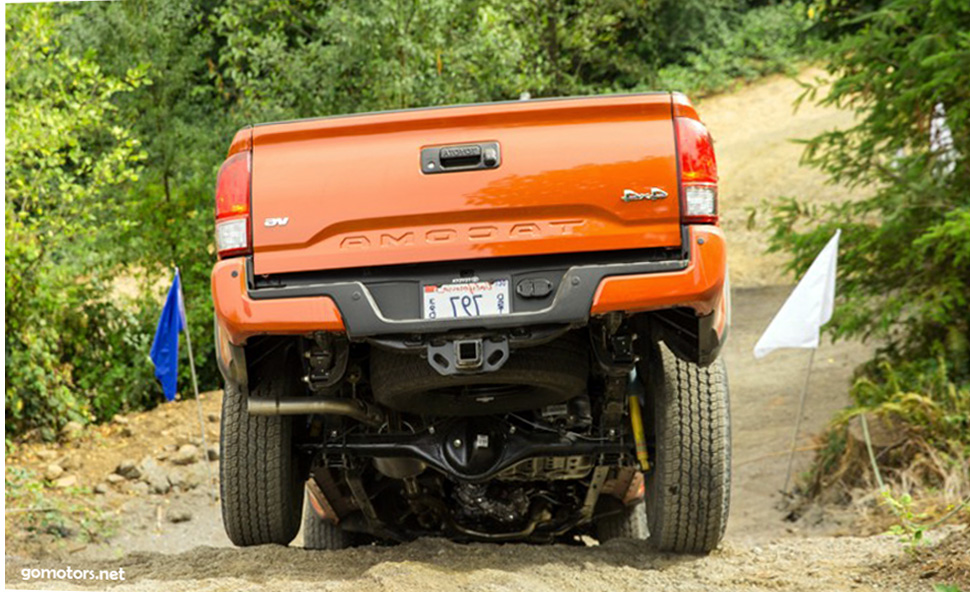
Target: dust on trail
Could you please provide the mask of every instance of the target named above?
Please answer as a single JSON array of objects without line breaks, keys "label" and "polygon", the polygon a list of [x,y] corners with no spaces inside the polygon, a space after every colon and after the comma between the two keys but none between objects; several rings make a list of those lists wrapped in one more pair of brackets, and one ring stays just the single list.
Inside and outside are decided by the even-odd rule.
[{"label": "dust on trail", "polygon": [[[358,548],[330,553],[299,549],[299,536],[293,547],[232,548],[222,530],[219,505],[202,488],[166,495],[129,495],[116,487],[100,501],[119,515],[121,532],[106,544],[50,552],[46,555],[17,550],[6,556],[6,583],[9,588],[93,590],[107,587],[102,582],[23,581],[21,568],[125,569],[127,580],[111,589],[155,591],[184,590],[422,590],[596,591],[649,590],[879,590],[929,590],[932,580],[900,581],[896,572],[888,576],[885,568],[904,555],[901,545],[887,537],[849,538],[832,534],[852,534],[851,525],[831,516],[819,516],[820,526],[788,523],[777,506],[807,353],[786,350],[755,361],[750,352],[756,340],[786,296],[790,288],[764,286],[788,281],[779,271],[780,259],[763,255],[763,229],[747,230],[745,207],[779,195],[839,197],[817,173],[796,167],[801,148],[788,141],[851,123],[848,114],[807,105],[793,115],[790,104],[802,89],[792,80],[777,76],[728,94],[704,100],[699,109],[715,135],[722,181],[723,218],[730,245],[734,313],[730,337],[724,352],[730,375],[733,426],[733,484],[731,516],[724,545],[708,557],[679,557],[655,553],[639,541],[614,541],[598,547],[459,544],[429,538],[398,546]],[[192,437],[197,426],[191,401],[129,417],[135,434],[124,443],[116,437],[119,426],[95,427],[105,433],[75,452],[87,455],[80,485],[94,486],[123,458],[154,454]],[[812,438],[844,404],[852,369],[870,356],[870,347],[850,342],[833,345],[826,343],[818,350],[799,447],[812,447]],[[192,511],[192,520],[176,524],[165,521],[165,513],[175,509]],[[217,412],[221,394],[212,392],[205,397],[206,414]],[[795,469],[805,468],[812,452],[798,455]],[[207,422],[210,443],[216,440],[217,422]],[[39,468],[44,462],[27,454],[25,462]]]}]

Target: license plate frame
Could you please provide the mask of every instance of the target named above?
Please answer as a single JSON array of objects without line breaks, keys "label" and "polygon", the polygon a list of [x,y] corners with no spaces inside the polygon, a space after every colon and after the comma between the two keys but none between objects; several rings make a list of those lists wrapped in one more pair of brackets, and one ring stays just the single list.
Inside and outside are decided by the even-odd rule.
[{"label": "license plate frame", "polygon": [[421,285],[422,319],[428,321],[499,317],[511,314],[511,281],[507,276],[489,279],[476,279],[469,281],[455,281],[448,283],[429,283]]}]

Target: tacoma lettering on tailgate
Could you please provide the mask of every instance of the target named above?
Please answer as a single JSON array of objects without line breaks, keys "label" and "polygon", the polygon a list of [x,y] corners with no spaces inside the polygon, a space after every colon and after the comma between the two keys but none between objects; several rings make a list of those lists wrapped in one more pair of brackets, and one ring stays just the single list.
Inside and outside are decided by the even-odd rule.
[{"label": "tacoma lettering on tailgate", "polygon": [[385,231],[347,236],[340,241],[340,249],[366,249],[376,247],[392,248],[413,246],[419,242],[427,244],[442,244],[462,241],[475,242],[493,241],[504,239],[532,239],[552,236],[571,235],[575,229],[584,225],[587,220],[581,219],[533,222],[497,223],[473,224],[416,231]]}]

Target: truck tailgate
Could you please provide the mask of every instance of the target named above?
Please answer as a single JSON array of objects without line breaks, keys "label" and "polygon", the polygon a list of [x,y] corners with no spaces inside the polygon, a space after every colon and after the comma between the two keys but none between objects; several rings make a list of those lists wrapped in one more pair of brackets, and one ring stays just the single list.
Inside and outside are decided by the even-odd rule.
[{"label": "truck tailgate", "polygon": [[[676,152],[669,93],[592,98],[543,100],[403,111],[260,125],[253,130],[252,195],[254,270],[259,275],[304,271],[464,259],[658,247],[679,247],[681,241]],[[422,148],[497,142],[502,159],[496,168],[427,174],[422,169]],[[628,191],[650,199],[622,199]]]}]

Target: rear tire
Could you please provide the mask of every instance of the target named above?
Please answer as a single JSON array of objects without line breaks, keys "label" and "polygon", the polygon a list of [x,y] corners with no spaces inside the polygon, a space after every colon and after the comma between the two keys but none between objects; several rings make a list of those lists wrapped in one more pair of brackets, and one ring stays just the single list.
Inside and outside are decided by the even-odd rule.
[{"label": "rear tire", "polygon": [[713,550],[722,539],[728,518],[730,487],[730,433],[728,384],[723,361],[719,359],[706,368],[678,359],[664,346],[659,346],[652,360],[649,396],[654,406],[653,410],[656,450],[652,471],[646,475],[647,514],[651,545],[659,550],[680,553],[705,554]]},{"label": "rear tire", "polygon": [[322,519],[313,508],[307,498],[304,509],[303,520],[303,548],[313,550],[337,550],[354,546],[354,533],[348,533],[328,520]]},{"label": "rear tire", "polygon": [[648,536],[647,517],[644,503],[639,502],[634,505],[623,508],[620,513],[606,516],[596,522],[595,529],[598,540],[602,543],[616,539],[623,539],[646,540]]},{"label": "rear tire", "polygon": [[[220,466],[220,485],[223,522],[228,537],[237,546],[271,544],[288,545],[299,531],[304,488],[292,447],[292,418],[280,416],[255,416],[248,414],[246,398],[235,385],[227,384],[223,398],[220,443],[223,456]],[[291,394],[292,380],[286,371],[287,367],[281,364],[279,370],[261,380],[258,395],[269,398]]]}]

